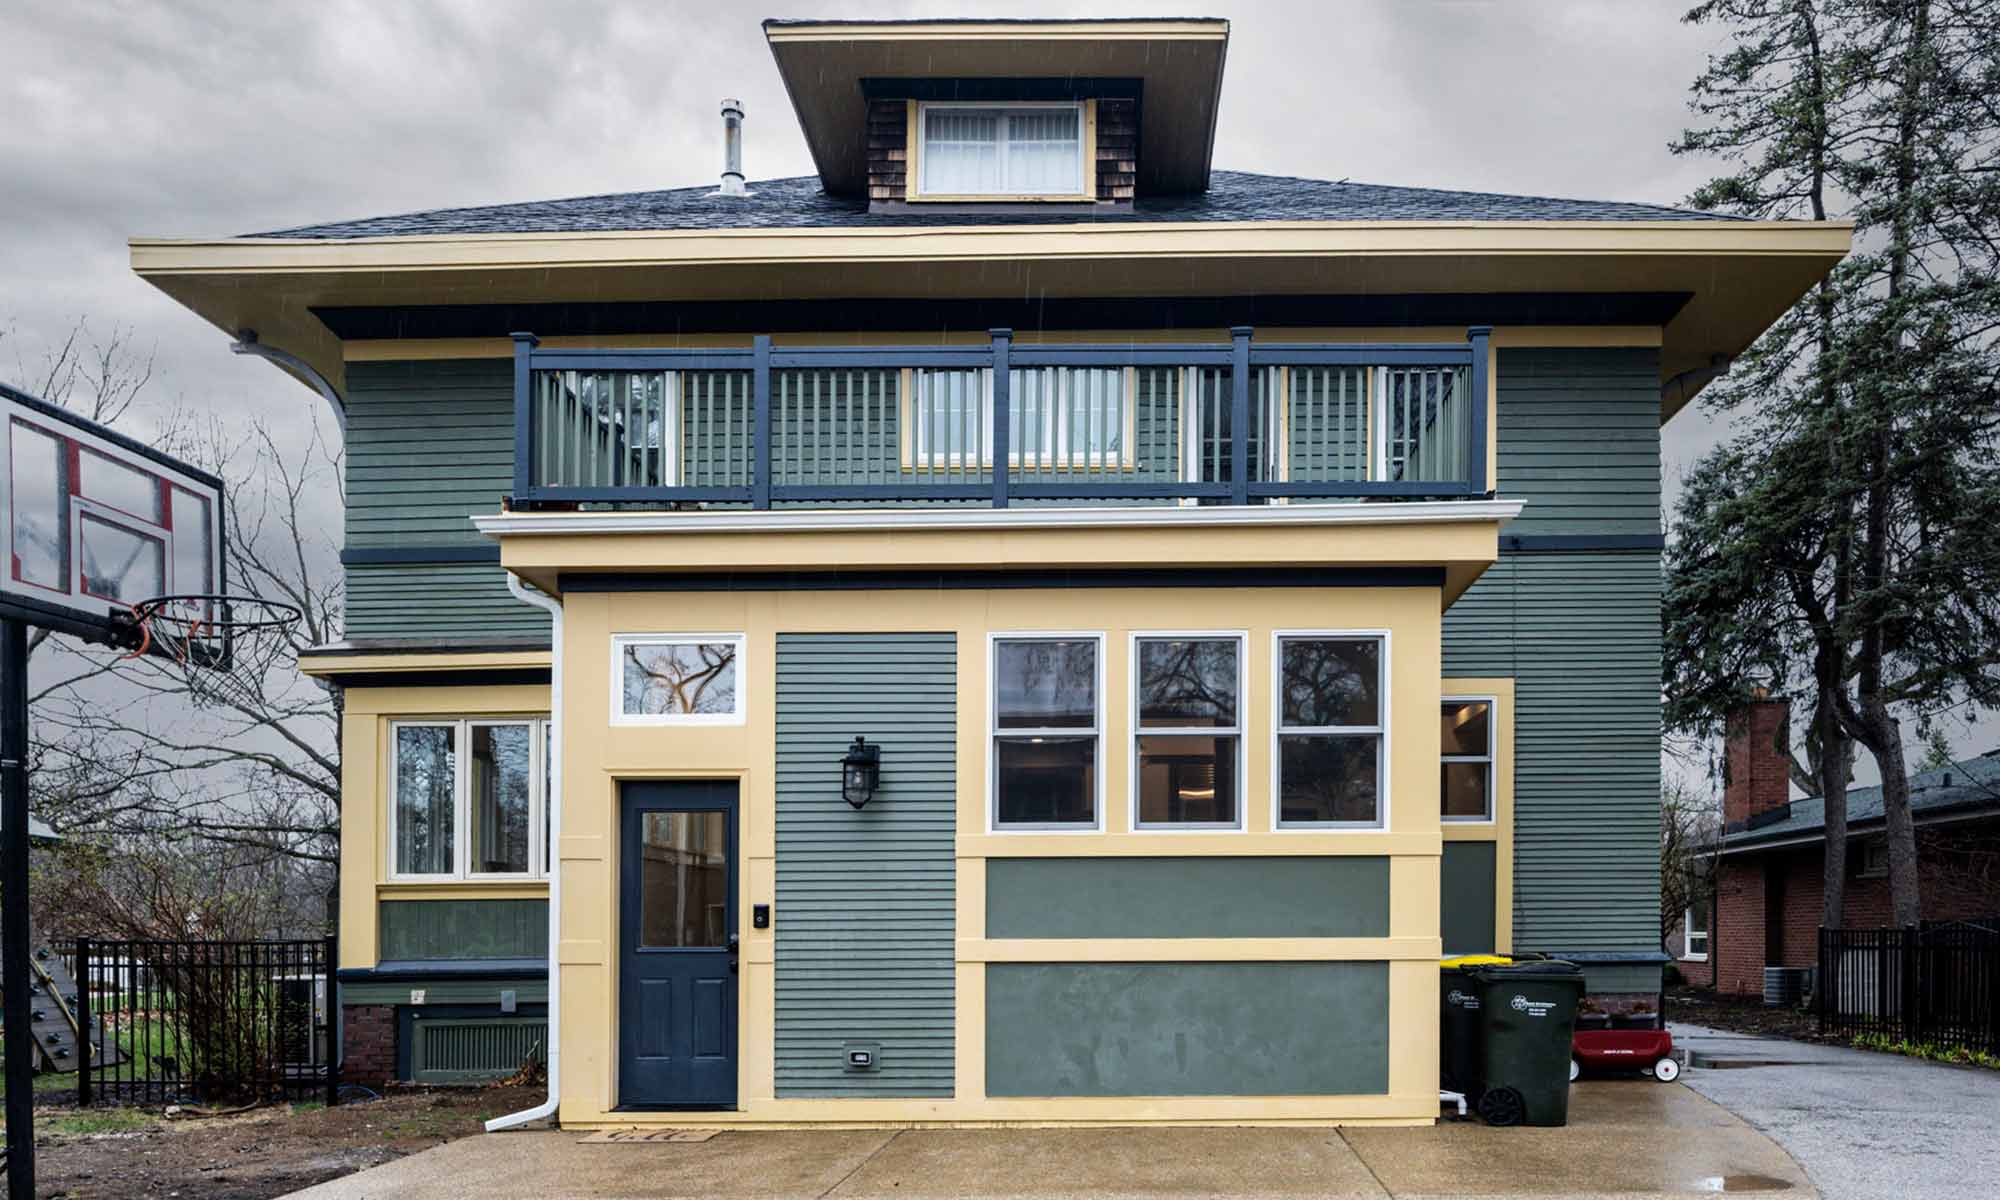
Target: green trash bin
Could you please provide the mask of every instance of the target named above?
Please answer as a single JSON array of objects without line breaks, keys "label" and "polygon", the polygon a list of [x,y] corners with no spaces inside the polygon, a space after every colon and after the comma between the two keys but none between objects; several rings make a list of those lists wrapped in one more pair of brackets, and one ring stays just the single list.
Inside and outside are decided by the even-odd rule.
[{"label": "green trash bin", "polygon": [[1477,954],[1445,958],[1440,961],[1440,1085],[1442,1090],[1462,1094],[1468,1104],[1476,1104],[1481,1091],[1482,1018],[1475,972],[1481,967],[1508,964],[1513,960],[1504,956]]},{"label": "green trash bin", "polygon": [[1482,1019],[1481,1077],[1484,1085],[1477,1107],[1481,1118],[1494,1125],[1560,1126],[1566,1124],[1572,1042],[1577,1010],[1586,985],[1581,969],[1562,961],[1539,961],[1477,968],[1474,972]]}]

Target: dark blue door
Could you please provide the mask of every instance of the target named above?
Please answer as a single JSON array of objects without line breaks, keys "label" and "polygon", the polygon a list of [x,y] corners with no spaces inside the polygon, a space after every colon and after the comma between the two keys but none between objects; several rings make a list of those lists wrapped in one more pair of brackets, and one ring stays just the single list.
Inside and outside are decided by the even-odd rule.
[{"label": "dark blue door", "polygon": [[718,781],[625,783],[621,789],[620,1048],[619,1103],[628,1107],[733,1107],[736,1099],[736,784]]}]

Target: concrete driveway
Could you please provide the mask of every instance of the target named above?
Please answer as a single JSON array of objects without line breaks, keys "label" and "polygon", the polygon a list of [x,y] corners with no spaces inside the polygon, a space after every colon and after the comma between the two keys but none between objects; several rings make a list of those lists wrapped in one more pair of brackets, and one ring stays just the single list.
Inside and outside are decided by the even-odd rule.
[{"label": "concrete driveway", "polygon": [[1923,1200],[2000,1195],[2000,1072],[1935,1064],[1893,1055],[1736,1034],[1673,1023],[1676,1045],[1691,1052],[1694,1064],[1681,1078],[1689,1087],[1729,1108],[1783,1145],[1801,1164],[1828,1200]]},{"label": "concrete driveway", "polygon": [[726,1132],[696,1143],[592,1144],[573,1131],[520,1132],[469,1138],[299,1193],[301,1200],[458,1200],[464,1197],[893,1197],[920,1200],[936,1197],[1203,1196],[1263,1197],[1696,1196],[1755,1191],[1790,1198],[1816,1195],[1791,1159],[1771,1141],[1719,1106],[1682,1087],[1641,1080],[1602,1080],[1575,1086],[1569,1127],[1549,1129],[1489,1129],[1473,1121],[1413,1129],[1153,1128]]}]

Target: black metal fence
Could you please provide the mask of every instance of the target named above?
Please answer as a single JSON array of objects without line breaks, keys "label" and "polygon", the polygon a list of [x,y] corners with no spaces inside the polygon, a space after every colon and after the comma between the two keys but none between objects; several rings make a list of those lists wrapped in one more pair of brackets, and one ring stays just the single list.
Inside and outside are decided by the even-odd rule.
[{"label": "black metal fence", "polygon": [[1848,1038],[1871,1034],[1909,1043],[2000,1053],[2000,925],[1957,922],[1898,929],[1821,929],[1816,1003],[1821,1032]]},{"label": "black metal fence", "polygon": [[78,994],[77,1019],[86,1043],[85,1064],[78,1074],[79,1104],[231,1104],[276,1099],[334,1101],[337,1082],[333,985],[336,941],[331,938],[297,941],[201,942],[78,939],[71,957]]}]

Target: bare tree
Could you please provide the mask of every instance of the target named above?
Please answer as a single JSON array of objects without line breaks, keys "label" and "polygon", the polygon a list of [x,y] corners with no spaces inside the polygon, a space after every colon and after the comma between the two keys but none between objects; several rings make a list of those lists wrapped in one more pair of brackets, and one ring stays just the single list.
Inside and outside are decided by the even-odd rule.
[{"label": "bare tree", "polygon": [[1723,821],[1720,808],[1714,796],[1672,774],[1663,781],[1661,799],[1660,877],[1661,881],[1660,926],[1663,941],[1682,922],[1684,911],[1712,895],[1716,876],[1716,853],[1720,848]]}]

